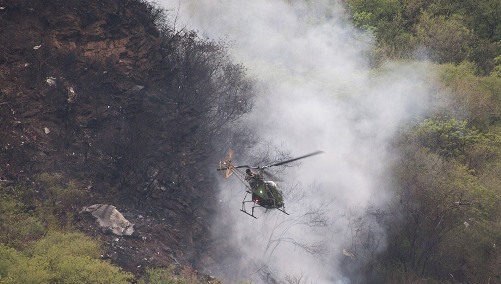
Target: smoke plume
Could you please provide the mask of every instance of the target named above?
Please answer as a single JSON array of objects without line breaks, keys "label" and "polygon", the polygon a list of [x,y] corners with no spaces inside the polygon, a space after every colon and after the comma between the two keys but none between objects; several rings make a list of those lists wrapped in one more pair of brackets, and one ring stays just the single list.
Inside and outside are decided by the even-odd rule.
[{"label": "smoke plume", "polygon": [[[285,169],[280,175],[283,179],[279,184],[284,191],[286,206],[289,216],[277,211],[255,210],[260,219],[255,220],[239,212],[245,188],[236,181],[229,181],[221,185],[219,221],[214,226],[214,234],[224,246],[219,254],[214,256],[213,273],[231,282],[242,280],[267,283],[282,281],[309,283],[349,283],[358,281],[348,272],[357,270],[367,259],[386,247],[384,232],[369,211],[384,207],[391,198],[391,184],[387,172],[392,153],[389,144],[401,126],[426,112],[430,90],[429,83],[431,75],[422,64],[387,64],[375,72],[368,67],[368,55],[372,44],[372,37],[355,29],[346,19],[346,10],[337,1],[233,0],[164,0],[158,2],[172,13],[177,29],[195,30],[204,37],[229,42],[232,57],[246,67],[250,76],[256,79],[260,90],[252,113],[243,119],[242,123],[252,128],[260,141],[270,142],[274,147],[288,151],[292,157],[323,149],[324,154],[302,160],[299,166]],[[241,155],[243,150],[235,149],[235,162],[252,163],[248,158]],[[258,152],[263,145],[257,144],[250,152]]]}]

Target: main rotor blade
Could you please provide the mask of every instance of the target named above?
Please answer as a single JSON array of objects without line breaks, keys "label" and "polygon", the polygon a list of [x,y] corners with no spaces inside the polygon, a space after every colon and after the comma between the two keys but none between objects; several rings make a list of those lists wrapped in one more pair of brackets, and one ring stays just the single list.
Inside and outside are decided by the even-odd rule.
[{"label": "main rotor blade", "polygon": [[283,181],[282,179],[273,174],[268,171],[263,169],[263,174],[268,178],[269,178],[274,181]]},{"label": "main rotor blade", "polygon": [[[246,165],[241,165],[243,166],[235,166],[232,168],[246,168],[255,169],[259,169],[259,167],[254,167]],[[220,171],[224,171],[228,168],[224,167],[226,168],[218,168],[215,170]]]},{"label": "main rotor blade", "polygon": [[251,167],[247,165],[244,165],[240,166],[236,166],[233,168],[251,168]]},{"label": "main rotor blade", "polygon": [[262,167],[264,168],[268,168],[270,167],[283,165],[288,163],[292,162],[309,157],[319,154],[324,153],[323,151],[318,151],[305,155],[295,158],[279,162],[266,166]]}]

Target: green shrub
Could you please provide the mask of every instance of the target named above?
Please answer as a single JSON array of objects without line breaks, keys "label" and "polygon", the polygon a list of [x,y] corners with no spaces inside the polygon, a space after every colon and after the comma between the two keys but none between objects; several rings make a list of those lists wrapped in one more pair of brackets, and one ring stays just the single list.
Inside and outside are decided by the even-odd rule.
[{"label": "green shrub", "polygon": [[45,237],[39,240],[35,243],[30,251],[33,256],[39,256],[46,255],[59,256],[66,255],[83,257],[98,258],[100,254],[100,248],[97,243],[88,237],[80,233],[71,233],[51,232]]},{"label": "green shrub", "polygon": [[36,242],[31,249],[28,250],[28,254],[21,253],[12,248],[0,244],[0,283],[4,284],[17,283],[87,283],[91,284],[98,283],[118,283],[116,284],[129,283],[133,279],[132,275],[124,272],[119,268],[97,258],[100,252],[98,244],[81,234],[77,233],[70,233],[52,232],[52,233]]},{"label": "green shrub", "polygon": [[33,216],[26,212],[26,207],[21,203],[17,201],[13,198],[4,194],[0,194],[0,242],[16,248],[20,248],[24,247],[34,240],[42,236],[45,232],[44,226]]},{"label": "green shrub", "polygon": [[32,283],[36,284],[49,283],[50,277],[49,273],[45,264],[37,259],[33,259],[26,256],[12,248],[0,244],[0,283],[4,284],[11,283]]},{"label": "green shrub", "polygon": [[85,192],[77,187],[72,181],[65,183],[61,174],[56,174],[42,173],[37,178],[41,185],[41,190],[43,193],[43,202],[39,203],[38,209],[39,217],[45,221],[50,227],[57,228],[68,226],[70,228],[73,221],[75,212],[75,206],[80,207],[80,204]]},{"label": "green shrub", "polygon": [[171,266],[164,268],[151,268],[147,269],[145,277],[139,280],[138,284],[200,284],[204,283],[211,284],[221,284],[220,280],[202,280],[198,278],[196,274],[192,271],[186,269],[177,273],[175,268],[172,264]]}]

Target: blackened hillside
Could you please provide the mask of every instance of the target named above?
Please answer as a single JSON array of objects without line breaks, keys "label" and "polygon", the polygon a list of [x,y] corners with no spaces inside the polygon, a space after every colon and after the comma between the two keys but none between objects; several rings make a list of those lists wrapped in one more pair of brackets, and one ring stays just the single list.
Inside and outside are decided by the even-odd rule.
[{"label": "blackened hillside", "polygon": [[[5,187],[37,183],[36,176],[41,173],[61,173],[65,179],[75,180],[85,193],[86,198],[74,202],[69,210],[78,211],[83,204],[106,203],[115,205],[136,225],[138,237],[122,240],[121,246],[113,242],[113,236],[102,236],[87,219],[75,220],[75,225],[90,234],[103,239],[108,245],[108,257],[128,269],[135,271],[149,265],[165,265],[176,261],[190,265],[204,265],[198,261],[211,262],[210,257],[203,257],[203,249],[209,237],[208,228],[213,206],[215,190],[210,172],[214,164],[211,141],[227,123],[235,120],[250,109],[252,85],[245,77],[241,67],[230,62],[223,47],[219,44],[200,40],[194,33],[172,31],[165,19],[165,13],[140,0],[115,1],[111,0],[82,1],[78,0],[0,0],[0,186]],[[43,199],[43,186],[38,194]]]}]

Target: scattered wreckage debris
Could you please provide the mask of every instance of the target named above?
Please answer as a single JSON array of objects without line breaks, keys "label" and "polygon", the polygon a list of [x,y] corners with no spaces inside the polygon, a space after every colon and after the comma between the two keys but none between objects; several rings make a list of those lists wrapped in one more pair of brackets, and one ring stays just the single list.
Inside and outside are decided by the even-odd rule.
[{"label": "scattered wreckage debris", "polygon": [[122,236],[127,235],[129,236],[133,234],[134,230],[134,225],[126,219],[124,217],[116,208],[115,206],[106,204],[96,204],[82,208],[81,213],[88,212],[92,214],[97,220],[99,224],[105,232],[111,232],[116,235]]},{"label": "scattered wreckage debris", "polygon": [[347,249],[343,249],[343,255],[353,260],[357,259],[356,258],[355,254],[350,251]]}]

